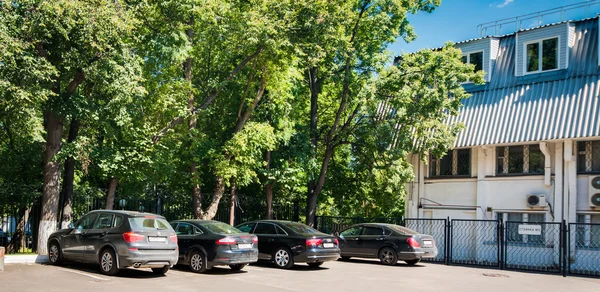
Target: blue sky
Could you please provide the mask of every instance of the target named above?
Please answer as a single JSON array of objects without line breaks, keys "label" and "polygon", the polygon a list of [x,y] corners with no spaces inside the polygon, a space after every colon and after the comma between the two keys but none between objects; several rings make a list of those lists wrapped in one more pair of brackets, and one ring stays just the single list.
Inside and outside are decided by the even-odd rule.
[{"label": "blue sky", "polygon": [[[441,47],[447,41],[457,42],[479,37],[477,28],[478,24],[522,15],[567,5],[585,2],[584,0],[442,0],[442,5],[432,13],[421,13],[414,15],[409,15],[409,19],[417,35],[417,39],[407,44],[404,40],[400,39],[388,48],[395,56],[407,52],[413,52],[423,48],[434,48]],[[582,8],[567,13],[567,19],[580,19],[585,17]],[[544,24],[558,20],[558,14],[544,19]],[[594,5],[591,14],[600,13],[600,5]],[[523,25],[523,27],[536,25],[532,21]]]}]

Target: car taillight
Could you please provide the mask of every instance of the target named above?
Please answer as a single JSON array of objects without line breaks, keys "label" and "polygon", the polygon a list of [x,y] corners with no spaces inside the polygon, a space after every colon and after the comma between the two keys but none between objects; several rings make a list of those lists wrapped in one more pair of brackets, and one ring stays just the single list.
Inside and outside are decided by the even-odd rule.
[{"label": "car taillight", "polygon": [[216,244],[219,245],[231,245],[236,244],[236,240],[233,238],[229,237],[225,237],[216,241]]},{"label": "car taillight", "polygon": [[258,239],[255,235],[252,239],[253,244],[254,243],[258,243]]},{"label": "car taillight", "polygon": [[334,243],[337,245],[339,245],[339,241],[336,237],[334,240]]},{"label": "car taillight", "polygon": [[309,246],[318,246],[318,245],[322,244],[322,239],[307,239],[306,241],[306,245]]},{"label": "car taillight", "polygon": [[178,243],[178,239],[177,235],[171,235],[170,238],[171,241],[175,243]]},{"label": "car taillight", "polygon": [[137,242],[142,241],[146,238],[145,237],[144,235],[136,234],[133,232],[126,232],[128,233],[123,233],[123,237],[125,241],[129,243],[133,243]]},{"label": "car taillight", "polygon": [[419,248],[421,247],[419,243],[415,239],[411,237],[410,239],[409,237],[407,241],[409,245],[410,246],[414,248]]}]

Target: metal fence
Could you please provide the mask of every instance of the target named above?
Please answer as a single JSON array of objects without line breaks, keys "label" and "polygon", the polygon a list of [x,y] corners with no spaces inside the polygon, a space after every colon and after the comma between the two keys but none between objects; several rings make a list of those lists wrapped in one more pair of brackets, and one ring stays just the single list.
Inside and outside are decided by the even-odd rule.
[{"label": "metal fence", "polygon": [[431,235],[434,239],[438,250],[438,255],[434,258],[428,259],[424,259],[424,261],[437,262],[446,262],[446,255],[448,254],[447,247],[449,246],[446,242],[448,238],[448,219],[404,219],[404,226],[408,228],[416,231],[420,233],[425,234]]},{"label": "metal fence", "polygon": [[501,241],[500,230],[501,225],[500,221],[492,220],[472,220],[452,219],[450,227],[450,253],[448,262],[454,264],[482,266],[499,267],[501,262]]},{"label": "metal fence", "polygon": [[433,236],[438,250],[438,256],[427,261],[456,265],[464,265],[516,270],[577,275],[600,276],[600,224],[582,223],[571,224],[551,222],[524,222],[493,220],[437,219],[340,217],[320,216],[317,220],[317,228],[323,232],[331,234],[342,231],[354,224],[369,222],[389,223],[402,225],[421,233]]},{"label": "metal fence", "polygon": [[594,276],[600,276],[600,224],[580,223],[569,224],[568,257],[568,274]]}]

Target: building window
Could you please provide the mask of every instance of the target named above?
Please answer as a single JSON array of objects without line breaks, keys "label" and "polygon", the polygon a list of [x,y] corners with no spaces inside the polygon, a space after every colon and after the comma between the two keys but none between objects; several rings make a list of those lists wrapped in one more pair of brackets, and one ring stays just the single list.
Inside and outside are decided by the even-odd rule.
[{"label": "building window", "polygon": [[578,155],[577,159],[578,173],[585,173],[600,172],[600,141],[582,141],[577,143]]},{"label": "building window", "polygon": [[595,215],[578,215],[577,218],[576,239],[576,245],[579,247],[600,248],[600,215],[593,214]]},{"label": "building window", "polygon": [[476,65],[475,66],[474,71],[477,72],[481,70],[483,70],[483,51],[479,52],[476,52],[463,55],[462,58],[463,63]]},{"label": "building window", "polygon": [[430,156],[430,173],[429,177],[453,177],[470,176],[471,160],[471,149],[456,149],[449,151],[446,155],[441,158],[437,158]]},{"label": "building window", "polygon": [[516,243],[539,244],[545,244],[544,233],[545,235],[545,224],[541,224],[541,235],[523,235],[518,232],[519,225],[526,223],[532,224],[545,222],[545,214],[541,213],[496,213],[497,219],[503,221],[505,225],[505,238],[508,243]]},{"label": "building window", "polygon": [[526,72],[530,73],[554,70],[558,68],[558,47],[559,41],[558,37],[554,38],[537,41],[532,43],[526,43]]},{"label": "building window", "polygon": [[523,146],[516,146],[496,147],[497,164],[497,174],[540,174],[544,172],[544,168],[545,158],[538,145],[525,145]]}]

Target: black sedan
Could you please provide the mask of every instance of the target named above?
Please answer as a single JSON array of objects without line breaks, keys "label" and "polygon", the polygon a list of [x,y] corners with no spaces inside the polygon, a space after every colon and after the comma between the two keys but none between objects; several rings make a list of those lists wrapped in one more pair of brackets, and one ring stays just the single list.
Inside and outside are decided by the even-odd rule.
[{"label": "black sedan", "polygon": [[154,214],[129,211],[95,210],[85,215],[75,224],[76,228],[62,229],[51,234],[48,240],[48,255],[50,263],[58,265],[64,260],[99,264],[101,272],[108,275],[115,275],[121,270],[129,267],[138,268],[151,268],[154,273],[163,274],[167,272],[171,266],[177,263],[177,236],[164,217]]},{"label": "black sedan", "polygon": [[402,226],[390,224],[376,223],[366,223],[354,225],[336,235],[339,239],[342,259],[349,259],[350,257],[369,258],[378,258],[383,264],[390,265],[395,265],[399,260],[404,261],[409,265],[415,265],[424,258],[432,258],[436,257],[438,252],[433,237],[429,235],[424,235]]},{"label": "black sedan", "polygon": [[170,223],[174,229],[178,237],[179,249],[179,259],[178,263],[188,265],[193,272],[201,273],[215,266],[227,265],[233,270],[242,270],[247,264],[256,262],[258,259],[258,251],[257,246],[258,240],[256,236],[243,232],[225,223],[209,220],[178,220]]},{"label": "black sedan", "polygon": [[236,227],[242,231],[252,233],[258,235],[258,241],[259,259],[264,260],[273,261],[278,268],[290,268],[296,263],[303,262],[314,268],[321,266],[324,262],[337,260],[340,256],[340,250],[338,244],[338,240],[333,236],[322,233],[304,224],[295,222],[270,220],[247,222]]}]

